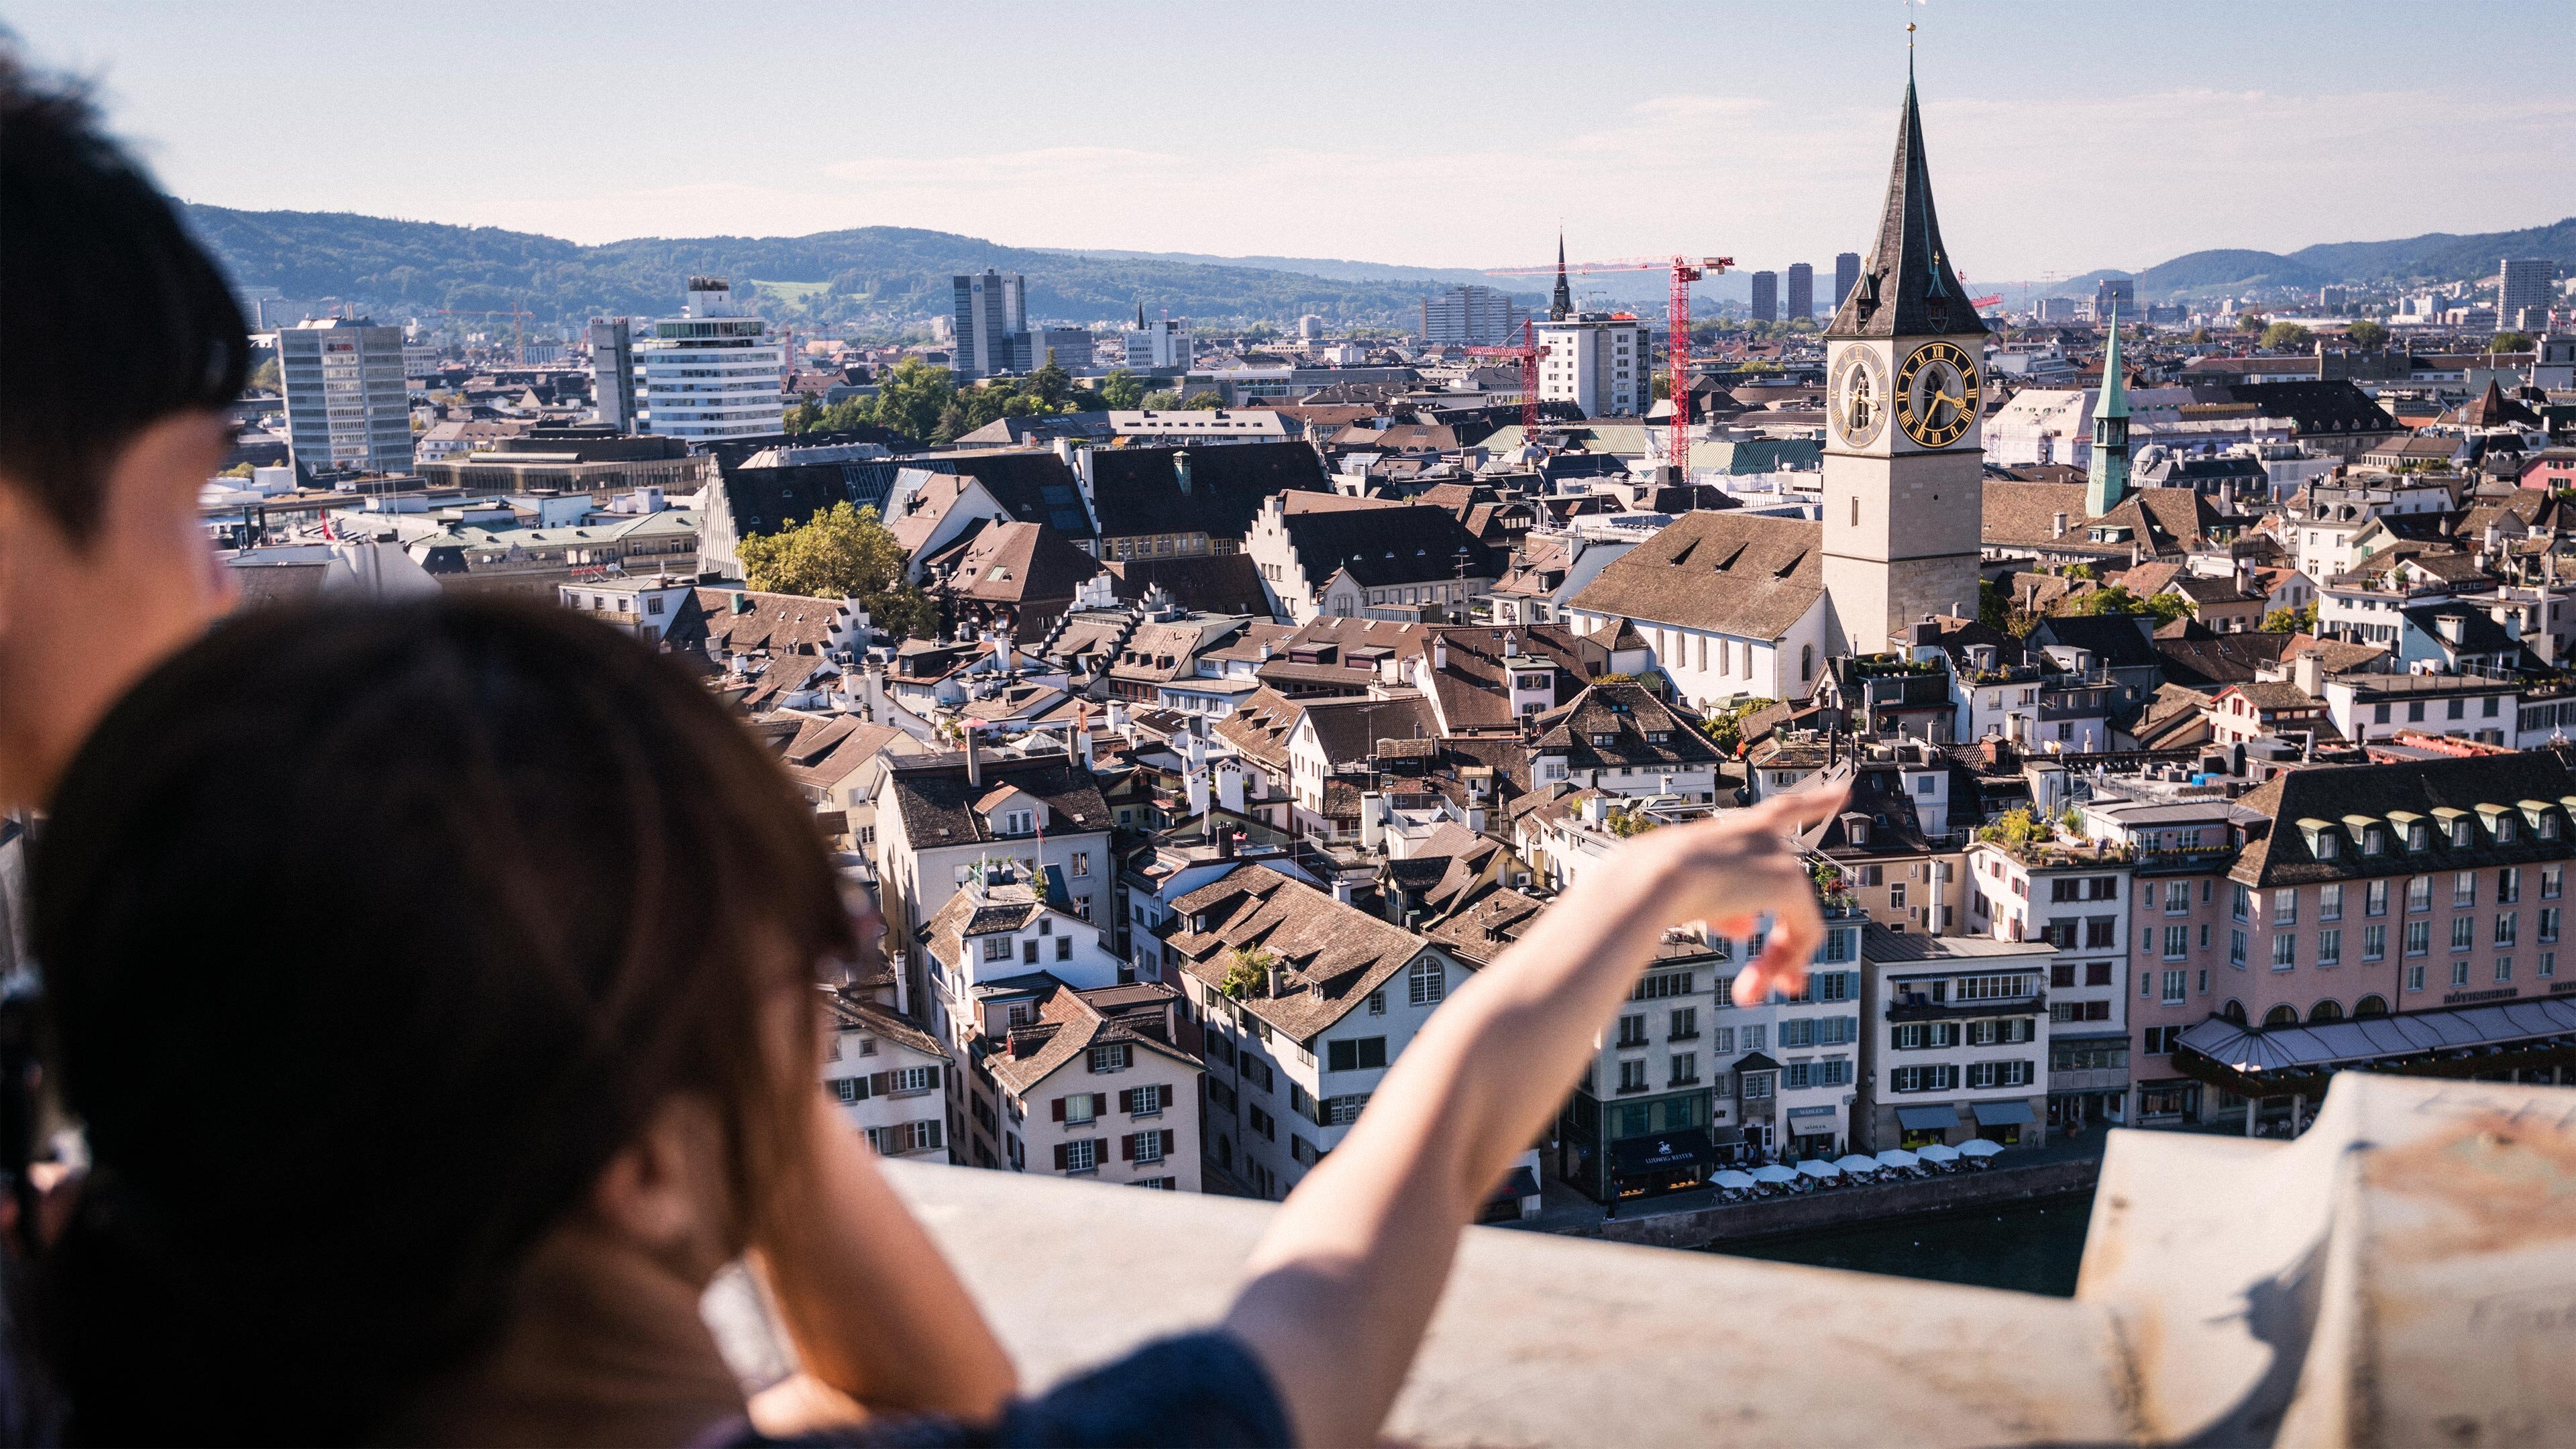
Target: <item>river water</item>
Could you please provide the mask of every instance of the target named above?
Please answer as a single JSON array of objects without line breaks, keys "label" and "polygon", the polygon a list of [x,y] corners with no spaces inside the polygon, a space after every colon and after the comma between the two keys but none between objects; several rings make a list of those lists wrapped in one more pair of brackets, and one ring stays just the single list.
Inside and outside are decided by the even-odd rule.
[{"label": "river water", "polygon": [[2073,1294],[2093,1198],[2090,1190],[1997,1208],[1905,1216],[1873,1224],[1772,1237],[1709,1249],[1736,1256],[2063,1296]]}]

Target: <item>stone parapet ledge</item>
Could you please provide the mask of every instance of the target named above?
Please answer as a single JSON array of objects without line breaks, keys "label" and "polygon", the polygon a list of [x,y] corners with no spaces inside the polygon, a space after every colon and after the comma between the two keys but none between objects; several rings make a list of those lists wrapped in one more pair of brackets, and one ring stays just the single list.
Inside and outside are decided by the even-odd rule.
[{"label": "stone parapet ledge", "polygon": [[[2576,1444],[2576,1091],[2343,1074],[2309,1133],[2292,1143],[2123,1130],[2112,1134],[2074,1300],[1491,1229],[1470,1229],[1446,1297],[1383,1437],[1407,1445],[2009,1445],[2151,1443],[2366,1445]],[[969,1169],[888,1163],[887,1172],[961,1270],[1036,1387],[1154,1337],[1214,1322],[1270,1206]],[[779,1360],[739,1301],[718,1325],[737,1364]]]}]

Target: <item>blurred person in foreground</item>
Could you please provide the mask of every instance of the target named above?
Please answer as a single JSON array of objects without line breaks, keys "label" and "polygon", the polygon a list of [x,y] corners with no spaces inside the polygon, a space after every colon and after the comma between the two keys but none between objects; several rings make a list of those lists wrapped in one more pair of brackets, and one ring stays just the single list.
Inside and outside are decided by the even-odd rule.
[{"label": "blurred person in foreground", "polygon": [[[1739,934],[1777,923],[1736,984],[1744,1000],[1798,985],[1822,933],[1808,878],[1788,842],[1840,798],[1813,793],[1632,839],[1428,1019],[1350,1132],[1273,1214],[1224,1318],[1028,1398],[969,1295],[820,1088],[818,982],[872,963],[875,932],[847,911],[808,805],[735,717],[672,661],[609,628],[543,606],[443,601],[237,619],[153,672],[117,705],[67,770],[35,868],[35,942],[52,981],[66,1097],[89,1125],[96,1165],[39,1288],[38,1336],[84,1441],[658,1444],[1360,1444],[1372,1440],[1406,1376],[1471,1215],[1556,1111],[1668,925]],[[768,1283],[803,1374],[746,1406],[698,1312],[719,1267],[746,1254]]]},{"label": "blurred person in foreground", "polygon": [[[198,513],[197,494],[231,449],[229,408],[243,388],[250,350],[242,318],[222,275],[148,176],[106,138],[81,91],[31,78],[0,31],[0,437],[0,1305],[14,1306],[38,1221],[63,1206],[68,1161],[42,1161],[63,1123],[47,1107],[38,1058],[40,981],[26,954],[22,869],[33,819],[64,764],[115,697],[155,662],[193,638],[227,605],[227,588]],[[42,1383],[22,1372],[14,1312],[0,1307],[0,1440],[44,1437],[56,1417]]]}]

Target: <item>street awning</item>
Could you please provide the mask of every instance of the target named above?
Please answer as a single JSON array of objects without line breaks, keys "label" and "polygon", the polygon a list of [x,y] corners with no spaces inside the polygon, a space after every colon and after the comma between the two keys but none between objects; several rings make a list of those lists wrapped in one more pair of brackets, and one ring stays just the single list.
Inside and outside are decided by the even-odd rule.
[{"label": "street awning", "polygon": [[1819,1117],[1830,1117],[1836,1115],[1840,1109],[1831,1105],[1815,1105],[1790,1108],[1786,1115],[1792,1119]]},{"label": "street awning", "polygon": [[1513,1201],[1527,1197],[1540,1195],[1541,1190],[1534,1173],[1526,1164],[1514,1168],[1490,1200],[1497,1203]]},{"label": "street awning", "polygon": [[1624,1175],[1642,1175],[1666,1172],[1713,1162],[1715,1154],[1709,1134],[1704,1128],[1670,1132],[1616,1141],[1611,1146],[1613,1170]]},{"label": "street awning", "polygon": [[1908,1131],[1943,1131],[1957,1125],[1957,1115],[1954,1108],[1946,1106],[1899,1106],[1896,1111],[1900,1125]]},{"label": "street awning", "polygon": [[1979,1125],[1989,1127],[2015,1125],[2034,1125],[2035,1118],[2027,1101],[2016,1100],[2003,1102],[1982,1102],[1974,1104],[1972,1110]]}]

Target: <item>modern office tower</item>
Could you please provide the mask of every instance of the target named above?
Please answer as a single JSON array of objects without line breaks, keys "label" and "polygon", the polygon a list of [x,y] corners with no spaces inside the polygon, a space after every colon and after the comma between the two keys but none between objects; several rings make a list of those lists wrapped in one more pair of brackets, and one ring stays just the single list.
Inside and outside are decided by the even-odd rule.
[{"label": "modern office tower", "polygon": [[1833,306],[1838,310],[1857,282],[1860,272],[1860,256],[1853,252],[1842,252],[1835,259],[1835,272]]},{"label": "modern office tower", "polygon": [[1534,337],[1544,354],[1540,360],[1540,399],[1572,402],[1588,417],[1644,414],[1652,400],[1648,324],[1629,314],[1580,311],[1567,318],[1537,322]]},{"label": "modern office tower", "polygon": [[1751,277],[1751,297],[1752,319],[1757,322],[1777,322],[1779,318],[1778,297],[1778,273],[1767,271],[1755,271]]},{"label": "modern office tower", "polygon": [[1319,341],[1325,336],[1325,321],[1320,315],[1307,314],[1300,317],[1298,325],[1298,336],[1305,341]]},{"label": "modern office tower", "polygon": [[1033,371],[1044,366],[1051,360],[1059,367],[1069,372],[1080,372],[1094,366],[1095,346],[1092,334],[1088,328],[1043,327],[1029,331],[1028,365],[1024,370]]},{"label": "modern office tower", "polygon": [[739,314],[726,279],[697,277],[688,280],[687,302],[681,317],[654,320],[650,335],[636,343],[644,433],[698,440],[767,436],[783,432],[784,344],[768,334],[764,320]]},{"label": "modern office tower", "polygon": [[1503,290],[1476,285],[1455,286],[1423,300],[1421,334],[1425,345],[1504,346],[1518,341],[1527,313]]},{"label": "modern office tower", "polygon": [[320,318],[280,328],[277,334],[291,455],[297,465],[309,471],[355,470],[374,473],[407,473],[415,462],[404,372],[404,331],[398,326],[378,326],[367,318]]},{"label": "modern office tower", "polygon": [[2555,267],[2547,258],[2504,258],[2501,263],[2497,311],[2500,325],[2511,326],[2524,324],[2524,310],[2531,309],[2535,315],[2531,320],[2544,323],[2550,303]]},{"label": "modern office tower", "polygon": [[2108,319],[2115,314],[2136,317],[2135,281],[2128,278],[2105,278],[2098,282],[2094,301],[2093,318],[2097,325],[2108,325]]},{"label": "modern office tower", "polygon": [[1004,274],[989,268],[981,273],[952,276],[956,371],[961,380],[1030,370],[1031,340],[1028,335],[1025,278],[1019,273]]},{"label": "modern office tower", "polygon": [[1788,267],[1785,315],[1790,321],[1811,321],[1814,314],[1813,270],[1810,264],[1798,263]]},{"label": "modern office tower", "polygon": [[621,433],[636,433],[640,427],[631,318],[592,318],[588,331],[597,420]]},{"label": "modern office tower", "polygon": [[1141,305],[1136,328],[1122,334],[1126,367],[1149,369],[1188,369],[1193,358],[1194,340],[1189,319],[1157,319],[1149,323],[1143,316]]}]

